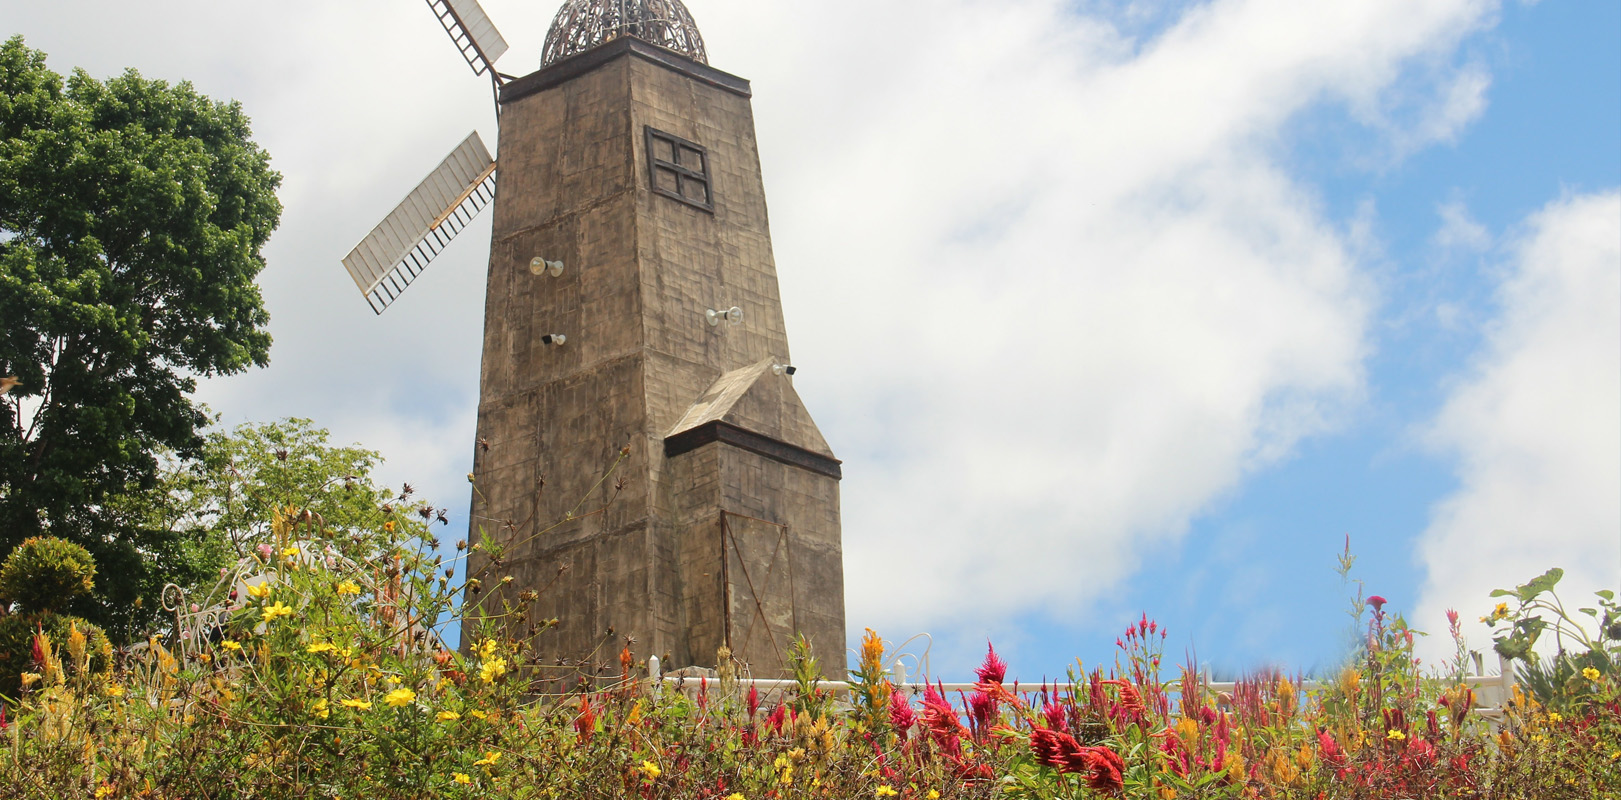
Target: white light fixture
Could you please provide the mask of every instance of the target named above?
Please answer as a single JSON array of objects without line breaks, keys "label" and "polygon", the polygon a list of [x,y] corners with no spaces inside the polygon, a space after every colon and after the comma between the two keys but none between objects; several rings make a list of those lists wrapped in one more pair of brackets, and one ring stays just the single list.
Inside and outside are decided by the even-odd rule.
[{"label": "white light fixture", "polygon": [[540,340],[542,344],[546,345],[563,346],[567,341],[567,337],[562,334],[548,334],[540,336]]},{"label": "white light fixture", "polygon": [[565,269],[565,265],[561,260],[553,261],[546,260],[542,257],[536,257],[531,260],[529,267],[531,273],[537,276],[546,275],[553,277],[558,277],[562,275]]},{"label": "white light fixture", "polygon": [[774,364],[772,370],[775,374],[781,376],[785,375],[791,377],[797,372],[797,368],[790,365]]},{"label": "white light fixture", "polygon": [[742,322],[744,317],[744,313],[742,309],[735,306],[729,309],[719,311],[712,309],[706,310],[705,314],[708,324],[712,327],[718,326],[722,320],[735,324]]}]

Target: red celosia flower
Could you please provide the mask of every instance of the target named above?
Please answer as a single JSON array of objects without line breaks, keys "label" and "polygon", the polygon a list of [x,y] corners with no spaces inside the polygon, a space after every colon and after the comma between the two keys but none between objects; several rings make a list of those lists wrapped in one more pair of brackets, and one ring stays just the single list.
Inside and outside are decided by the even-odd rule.
[{"label": "red celosia flower", "polygon": [[757,714],[760,702],[757,687],[751,684],[747,700],[748,717],[751,723]]},{"label": "red celosia flower", "polygon": [[1084,749],[1084,754],[1090,770],[1090,774],[1087,779],[1088,786],[1094,790],[1112,795],[1117,794],[1124,789],[1123,779],[1124,761],[1118,754],[1106,747],[1090,747]]},{"label": "red celosia flower", "polygon": [[1006,663],[998,657],[992,646],[988,642],[988,653],[982,665],[975,671],[981,681],[1000,684],[1004,680],[1007,669]]},{"label": "red celosia flower", "polygon": [[903,737],[917,721],[917,717],[904,693],[897,690],[892,693],[889,711],[891,723]]},{"label": "red celosia flower", "polygon": [[769,716],[767,721],[775,733],[780,734],[786,717],[787,711],[786,705],[779,704]]},{"label": "red celosia flower", "polygon": [[1326,730],[1319,733],[1319,747],[1322,758],[1333,765],[1337,766],[1343,763],[1343,753],[1330,733]]},{"label": "red celosia flower", "polygon": [[1057,769],[1061,772],[1082,772],[1086,770],[1085,758],[1080,755],[1083,749],[1073,737],[1066,733],[1049,729],[1036,729],[1031,734],[1030,745],[1038,763]]},{"label": "red celosia flower", "polygon": [[1367,603],[1373,607],[1376,612],[1381,611],[1383,606],[1388,602],[1383,596],[1375,595],[1368,598]]},{"label": "red celosia flower", "polygon": [[41,626],[32,640],[32,657],[37,668],[38,667],[43,668],[47,661],[45,640]]},{"label": "red celosia flower", "polygon": [[1113,685],[1119,688],[1119,708],[1129,715],[1136,716],[1141,715],[1145,710],[1141,695],[1135,686],[1130,681],[1120,680],[1110,680],[1103,683]]},{"label": "red celosia flower", "polygon": [[926,688],[923,706],[922,723],[928,727],[937,744],[948,753],[954,753],[958,748],[958,738],[967,732],[955,710],[941,692],[931,686]]},{"label": "red celosia flower", "polygon": [[588,697],[581,700],[580,714],[573,723],[580,741],[588,744],[595,729],[595,714]]}]

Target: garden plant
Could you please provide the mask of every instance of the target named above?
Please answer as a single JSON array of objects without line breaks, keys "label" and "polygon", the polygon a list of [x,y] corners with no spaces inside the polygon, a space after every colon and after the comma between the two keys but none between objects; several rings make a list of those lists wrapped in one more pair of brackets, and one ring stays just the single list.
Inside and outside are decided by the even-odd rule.
[{"label": "garden plant", "polygon": [[[727,800],[806,798],[1515,798],[1547,800],[1621,797],[1621,702],[1615,678],[1614,608],[1603,595],[1602,630],[1572,638],[1562,660],[1578,666],[1547,699],[1520,691],[1492,719],[1482,715],[1459,661],[1430,674],[1414,658],[1415,631],[1379,597],[1358,598],[1359,646],[1348,664],[1306,692],[1301,678],[1274,671],[1247,676],[1228,693],[1205,691],[1197,664],[1165,661],[1166,630],[1145,616],[1123,633],[1111,663],[1074,665],[1065,680],[1032,686],[1010,682],[1005,662],[989,648],[972,691],[890,683],[891,647],[869,630],[837,696],[817,684],[823,672],[802,641],[790,653],[799,690],[762,694],[724,651],[715,676],[675,684],[650,680],[632,641],[600,668],[575,668],[565,681],[530,648],[548,621],[526,619],[535,591],[479,606],[475,596],[507,581],[497,554],[488,574],[464,575],[465,542],[440,548],[434,534],[439,512],[411,495],[367,488],[377,505],[364,513],[324,496],[281,506],[213,591],[201,587],[176,604],[174,622],[103,669],[84,629],[36,628],[0,730],[0,796],[24,798],[683,798]],[[1487,617],[1515,632],[1538,628],[1531,616],[1559,608],[1553,580],[1515,589],[1520,608],[1498,606]],[[497,531],[478,545],[496,554],[517,531]],[[458,622],[465,645],[447,648],[439,635]],[[315,507],[349,509],[342,526],[327,520]],[[203,627],[186,623],[209,606],[219,611]],[[323,485],[316,494],[355,490],[340,483]]]}]

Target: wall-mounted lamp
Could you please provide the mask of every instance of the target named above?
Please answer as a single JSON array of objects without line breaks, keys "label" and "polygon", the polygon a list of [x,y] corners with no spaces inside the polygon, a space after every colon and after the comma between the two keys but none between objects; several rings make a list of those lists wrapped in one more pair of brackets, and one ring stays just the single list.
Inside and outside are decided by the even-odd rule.
[{"label": "wall-mounted lamp", "polygon": [[708,324],[712,327],[718,326],[722,320],[735,324],[742,322],[744,317],[744,313],[742,309],[735,306],[729,309],[719,311],[712,309],[706,310],[705,315]]},{"label": "wall-mounted lamp", "polygon": [[545,345],[563,346],[567,341],[567,337],[562,334],[547,334],[540,337],[540,342]]},{"label": "wall-mounted lamp", "polygon": [[785,375],[791,377],[797,372],[797,368],[790,365],[774,364],[772,370],[775,374],[781,376]]},{"label": "wall-mounted lamp", "polygon": [[545,274],[555,278],[564,274],[565,266],[562,260],[550,261],[540,257],[534,257],[528,266],[532,274],[538,276]]}]

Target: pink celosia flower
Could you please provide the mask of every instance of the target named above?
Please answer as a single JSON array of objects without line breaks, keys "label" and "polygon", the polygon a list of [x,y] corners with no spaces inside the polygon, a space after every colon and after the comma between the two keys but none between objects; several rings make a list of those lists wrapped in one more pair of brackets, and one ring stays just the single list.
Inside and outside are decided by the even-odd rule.
[{"label": "pink celosia flower", "polygon": [[917,717],[904,693],[897,690],[892,693],[889,710],[890,722],[903,737],[917,721]]},{"label": "pink celosia flower", "polygon": [[747,704],[748,718],[752,723],[758,711],[760,703],[759,695],[756,686],[751,684],[747,700]]},{"label": "pink celosia flower", "polygon": [[988,653],[982,665],[975,671],[981,681],[1000,684],[1004,680],[1007,669],[1006,663],[998,657],[993,648],[988,642]]},{"label": "pink celosia flower", "polygon": [[1368,598],[1367,603],[1373,607],[1376,612],[1380,612],[1382,608],[1388,601],[1383,596],[1375,595]]},{"label": "pink celosia flower", "polygon": [[989,730],[991,723],[999,713],[998,705],[995,699],[989,694],[983,691],[977,691],[967,699],[977,729],[982,734]]},{"label": "pink celosia flower", "polygon": [[1048,728],[1055,730],[1063,730],[1065,726],[1065,711],[1063,707],[1053,702],[1043,704],[1042,713]]}]

